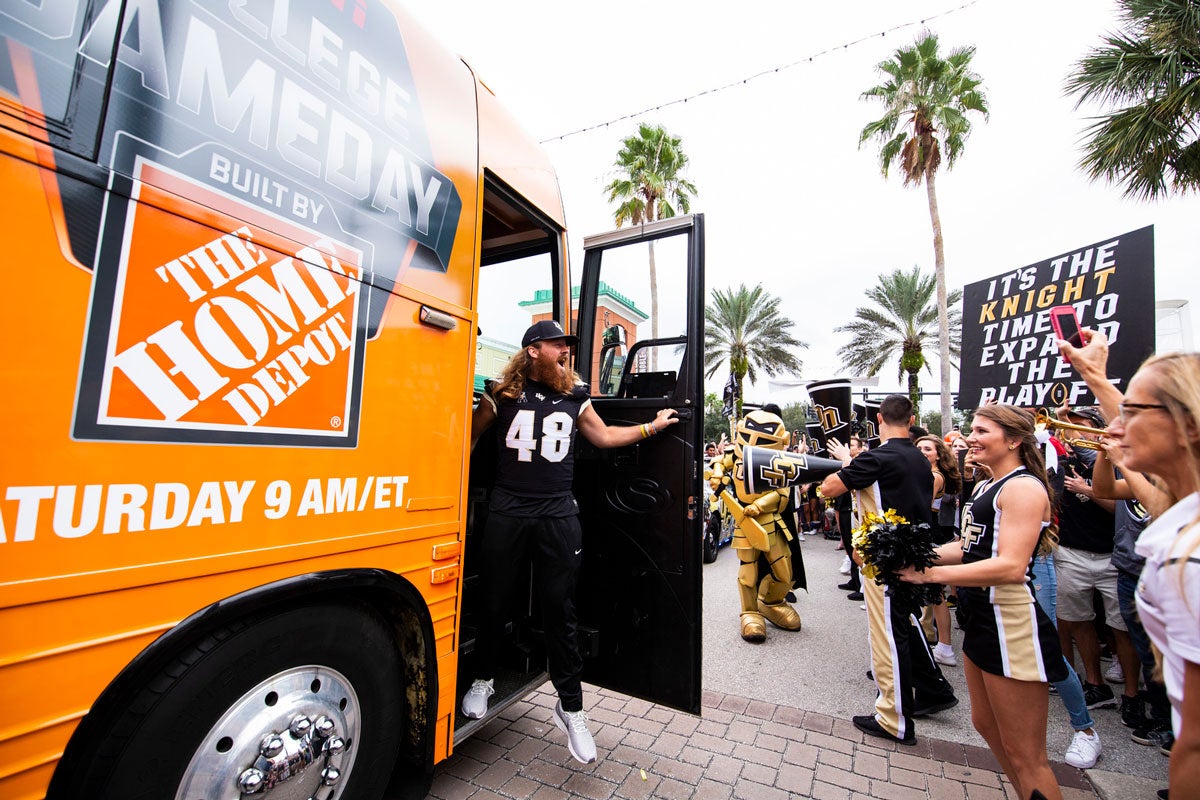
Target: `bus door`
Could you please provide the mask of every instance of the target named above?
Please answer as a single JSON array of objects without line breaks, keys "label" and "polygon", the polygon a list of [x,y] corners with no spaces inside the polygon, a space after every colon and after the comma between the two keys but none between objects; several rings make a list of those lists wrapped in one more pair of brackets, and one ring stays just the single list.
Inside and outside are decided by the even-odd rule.
[{"label": "bus door", "polygon": [[702,214],[663,220],[586,239],[576,331],[580,338],[575,367],[590,385],[593,408],[608,425],[636,425],[651,421],[662,407],[675,408],[681,421],[657,435],[627,447],[599,450],[581,437],[577,437],[574,492],[580,506],[585,552],[577,595],[585,682],[696,714],[701,705],[701,602],[703,513],[699,471],[703,425],[704,252]]}]

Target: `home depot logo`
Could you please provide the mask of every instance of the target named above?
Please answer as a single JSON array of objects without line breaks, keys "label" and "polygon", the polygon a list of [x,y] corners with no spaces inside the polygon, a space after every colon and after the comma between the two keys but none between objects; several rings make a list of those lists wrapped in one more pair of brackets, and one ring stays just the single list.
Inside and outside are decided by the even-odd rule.
[{"label": "home depot logo", "polygon": [[[155,163],[140,159],[129,201],[112,192],[106,212],[76,410],[75,433],[78,438],[332,446],[355,446],[364,344],[360,322],[367,300],[360,289],[363,270],[361,251],[209,188]],[[192,220],[202,212],[203,224]]]}]

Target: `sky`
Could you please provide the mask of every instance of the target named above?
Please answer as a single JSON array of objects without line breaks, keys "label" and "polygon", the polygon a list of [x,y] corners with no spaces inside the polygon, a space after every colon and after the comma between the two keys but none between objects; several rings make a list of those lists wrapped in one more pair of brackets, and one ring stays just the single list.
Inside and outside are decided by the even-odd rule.
[{"label": "sky", "polygon": [[[810,347],[798,353],[804,364],[800,381],[844,376],[836,351],[850,338],[834,329],[848,321],[880,274],[916,266],[933,271],[933,244],[925,188],[905,188],[895,173],[883,179],[875,145],[857,146],[861,127],[882,115],[882,107],[859,96],[882,80],[874,67],[926,29],[939,34],[942,49],[975,45],[974,69],[983,79],[990,108],[988,121],[977,120],[960,160],[937,176],[937,192],[945,245],[948,286],[957,288],[1149,225],[1155,226],[1156,299],[1189,301],[1192,331],[1200,333],[1200,195],[1153,202],[1125,199],[1117,186],[1088,180],[1077,167],[1082,131],[1101,108],[1077,105],[1062,89],[1075,61],[1119,25],[1115,3],[1105,0],[867,0],[846,4],[774,0],[683,4],[652,1],[631,5],[553,0],[419,0],[408,7],[448,48],[462,56],[548,153],[559,175],[575,270],[582,266],[582,238],[613,228],[613,208],[603,191],[622,139],[644,122],[663,125],[680,139],[690,160],[687,175],[699,189],[691,210],[706,214],[707,291],[759,283],[783,300],[781,309],[794,323],[792,333]],[[806,399],[803,390],[773,389],[762,375],[745,399],[785,404]],[[879,389],[903,388],[894,368],[879,373]],[[922,389],[938,388],[936,348],[932,373],[921,373]],[[928,397],[922,407],[936,410],[937,397]]]}]

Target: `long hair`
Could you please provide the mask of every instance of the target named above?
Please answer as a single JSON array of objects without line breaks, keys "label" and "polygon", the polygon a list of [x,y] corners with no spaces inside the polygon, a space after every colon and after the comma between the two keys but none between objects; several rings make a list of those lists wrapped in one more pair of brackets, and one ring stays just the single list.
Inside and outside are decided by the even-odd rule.
[{"label": "long hair", "polygon": [[[1193,489],[1200,490],[1200,442],[1191,439],[1200,427],[1200,353],[1171,353],[1151,357],[1144,362],[1138,373],[1149,372],[1154,376],[1150,392],[1156,400],[1166,406],[1180,436],[1187,441],[1186,465],[1191,477]],[[1175,496],[1160,479],[1155,482],[1166,493],[1172,506],[1181,499]],[[1181,529],[1180,535],[1200,522],[1199,515]],[[1151,509],[1157,515],[1166,509]],[[1191,555],[1198,547],[1193,547],[1187,555]]]},{"label": "long hair", "polygon": [[1017,453],[1024,468],[1042,483],[1051,506],[1051,523],[1039,536],[1036,554],[1043,555],[1052,552],[1056,548],[1058,539],[1057,510],[1055,506],[1055,495],[1049,481],[1041,448],[1035,437],[1034,416],[1026,410],[1010,405],[989,405],[978,408],[975,415],[989,420],[1000,426],[1007,438],[1018,440]]},{"label": "long hair", "polygon": [[941,438],[934,435],[928,435],[918,438],[917,444],[926,441],[933,443],[937,454],[935,467],[944,479],[943,493],[949,495],[957,495],[962,489],[962,480],[958,468],[957,459]]},{"label": "long hair", "polygon": [[[523,391],[534,363],[526,348],[521,348],[511,357],[502,370],[496,381],[494,390],[496,395],[510,399],[517,399]],[[580,375],[568,368],[561,377],[551,382],[550,387],[561,394],[569,394],[575,386],[583,382]]]}]

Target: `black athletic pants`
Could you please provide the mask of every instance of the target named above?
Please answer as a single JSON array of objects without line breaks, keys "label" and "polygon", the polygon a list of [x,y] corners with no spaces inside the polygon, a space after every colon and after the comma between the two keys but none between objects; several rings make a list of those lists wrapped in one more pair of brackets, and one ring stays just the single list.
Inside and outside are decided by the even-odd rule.
[{"label": "black athletic pants", "polygon": [[851,568],[849,582],[855,590],[861,590],[861,584],[859,574],[859,569],[852,556],[852,529],[851,510],[837,510],[840,537],[846,557],[850,557]]},{"label": "black athletic pants", "polygon": [[541,606],[549,673],[565,712],[582,710],[582,660],[577,643],[577,626],[574,596],[582,549],[582,532],[577,517],[521,517],[492,512],[487,519],[482,550],[483,618],[476,640],[477,676],[485,679],[494,677],[498,667],[497,646],[499,631],[516,588],[515,583],[523,564],[532,561],[534,584]]}]

